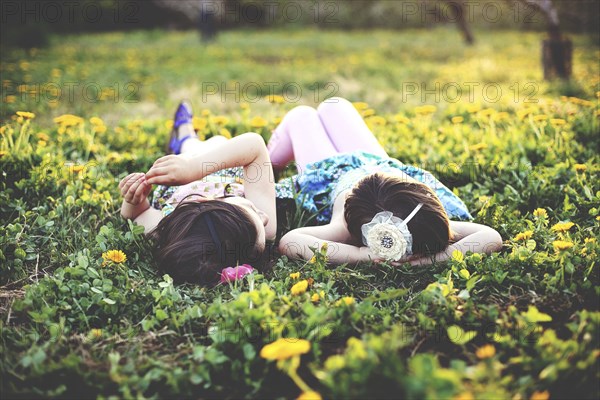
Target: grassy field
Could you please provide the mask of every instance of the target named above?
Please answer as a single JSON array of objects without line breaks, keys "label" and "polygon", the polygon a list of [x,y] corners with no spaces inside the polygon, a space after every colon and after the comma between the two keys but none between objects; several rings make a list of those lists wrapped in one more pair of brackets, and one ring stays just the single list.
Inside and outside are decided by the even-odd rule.
[{"label": "grassy field", "polygon": [[[599,48],[584,36],[574,36],[574,77],[570,83],[543,83],[539,52],[540,34],[502,31],[477,33],[477,45],[465,48],[456,31],[442,28],[428,31],[321,32],[315,31],[226,32],[210,45],[201,45],[195,32],[147,32],[55,37],[49,49],[3,51],[0,66],[2,75],[0,211],[0,341],[3,397],[196,398],[282,397],[369,398],[379,397],[481,399],[595,398],[599,397],[599,292],[600,212]],[[488,256],[472,254],[422,268],[363,265],[329,266],[320,248],[308,264],[275,257],[273,270],[214,288],[174,286],[169,276],[156,275],[150,244],[139,227],[120,219],[118,181],[129,172],[146,171],[163,150],[174,108],[183,97],[191,99],[197,116],[194,123],[202,136],[258,131],[266,139],[286,111],[299,104],[314,105],[333,94],[353,101],[388,152],[402,161],[428,169],[463,198],[476,221],[497,228],[504,240],[503,250]],[[108,250],[124,251],[125,262],[106,261]],[[281,232],[302,223],[298,215],[290,215]],[[290,289],[306,279],[306,290]]]}]

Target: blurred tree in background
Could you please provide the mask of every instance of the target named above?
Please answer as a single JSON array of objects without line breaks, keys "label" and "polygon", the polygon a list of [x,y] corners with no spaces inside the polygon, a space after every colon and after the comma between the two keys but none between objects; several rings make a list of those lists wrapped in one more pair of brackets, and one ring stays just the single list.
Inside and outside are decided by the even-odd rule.
[{"label": "blurred tree in background", "polygon": [[[207,24],[211,26],[207,34],[212,36],[218,30],[241,28],[290,28],[317,27],[321,29],[370,29],[377,28],[392,29],[427,28],[440,23],[457,24],[462,31],[467,42],[474,40],[469,27],[480,29],[507,29],[546,30],[547,18],[542,8],[535,6],[536,1],[508,0],[481,0],[477,1],[455,0],[317,0],[81,0],[73,1],[3,0],[0,8],[1,46],[37,47],[42,46],[47,42],[49,34],[122,30],[157,29],[194,29]],[[600,43],[600,8],[597,0],[552,0],[557,19],[563,32],[593,33],[596,39]]]}]

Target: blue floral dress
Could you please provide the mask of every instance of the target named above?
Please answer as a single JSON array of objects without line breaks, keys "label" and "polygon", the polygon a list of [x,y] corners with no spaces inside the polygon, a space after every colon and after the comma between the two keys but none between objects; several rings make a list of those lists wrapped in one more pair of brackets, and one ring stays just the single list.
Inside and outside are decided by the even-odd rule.
[{"label": "blue floral dress", "polygon": [[414,179],[427,185],[435,191],[450,219],[473,219],[463,201],[428,171],[414,166],[405,164],[393,158],[387,158],[361,151],[349,153],[342,153],[314,163],[308,164],[302,174],[296,175],[281,182],[278,194],[279,198],[295,198],[297,205],[309,212],[317,214],[316,220],[320,223],[329,223],[332,213],[332,207],[337,196],[343,191],[350,188],[363,177],[376,172],[396,173],[403,172]]}]

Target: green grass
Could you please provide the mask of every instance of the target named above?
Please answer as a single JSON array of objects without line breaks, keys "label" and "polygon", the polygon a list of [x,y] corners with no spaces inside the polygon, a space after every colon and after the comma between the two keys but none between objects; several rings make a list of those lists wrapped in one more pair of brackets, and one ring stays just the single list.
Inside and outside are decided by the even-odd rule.
[{"label": "green grass", "polygon": [[[598,397],[598,301],[599,207],[598,48],[585,36],[574,36],[574,75],[570,84],[541,82],[539,34],[503,31],[477,32],[478,45],[465,48],[454,29],[424,31],[324,32],[304,31],[225,32],[212,45],[201,45],[195,32],[146,32],[54,37],[51,47],[28,52],[13,50],[2,53],[3,102],[0,147],[0,261],[0,312],[2,397],[297,397],[305,384],[325,397],[488,398]],[[294,262],[276,256],[274,268],[227,287],[174,286],[168,276],[157,276],[149,244],[138,227],[119,218],[118,181],[129,172],[145,171],[162,152],[172,112],[180,98],[192,98],[201,134],[206,137],[226,130],[233,135],[254,129],[267,139],[280,118],[296,104],[316,104],[329,93],[369,104],[356,106],[388,152],[404,162],[427,168],[463,198],[476,221],[496,228],[505,240],[502,251],[486,256],[473,254],[420,268],[362,265],[328,266],[318,250],[313,263]],[[202,101],[202,81],[245,85],[257,83],[267,95],[267,82],[279,82],[278,95],[285,83],[302,88],[299,101],[278,104],[241,97],[239,102],[213,95]],[[57,103],[18,93],[17,86],[72,82],[122,88],[118,100],[86,101],[79,90],[71,102],[65,93]],[[452,83],[498,84],[504,93],[497,102],[486,102],[479,90],[455,102],[410,96],[403,98],[402,86],[413,81],[430,89]],[[300,358],[278,363],[260,357],[262,347],[280,337],[299,337],[310,341],[310,350]],[[314,279],[305,294],[291,295],[291,272],[300,272],[300,279]],[[102,252],[121,249],[128,256],[125,263],[103,265]],[[310,216],[298,212],[281,224],[286,230],[305,222]],[[52,122],[62,114],[75,114],[83,118],[69,127]],[[123,89],[128,82],[140,82],[133,102],[125,102]],[[37,114],[31,122],[14,114],[18,110]],[[535,88],[535,102],[524,102],[524,96]],[[563,232],[555,224],[568,221],[574,224]],[[561,252],[554,241],[573,243]],[[434,111],[416,108],[424,103],[435,105]],[[330,93],[326,83],[334,82],[337,92]],[[261,128],[254,118],[263,117],[267,125]],[[521,94],[514,99],[515,83]]]}]

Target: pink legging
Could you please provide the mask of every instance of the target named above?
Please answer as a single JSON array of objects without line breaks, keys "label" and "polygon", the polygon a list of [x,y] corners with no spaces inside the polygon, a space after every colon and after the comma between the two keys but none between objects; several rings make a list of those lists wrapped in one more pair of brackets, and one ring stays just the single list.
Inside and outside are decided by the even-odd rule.
[{"label": "pink legging", "polygon": [[322,102],[317,109],[303,105],[295,107],[286,114],[277,128],[273,130],[273,134],[267,145],[274,169],[283,169],[291,161],[295,160],[299,171],[303,170],[307,164],[325,159],[340,153],[350,152],[361,150],[384,157],[388,156],[353,105],[348,100],[338,97],[333,97]]}]

